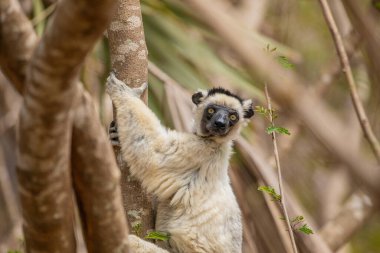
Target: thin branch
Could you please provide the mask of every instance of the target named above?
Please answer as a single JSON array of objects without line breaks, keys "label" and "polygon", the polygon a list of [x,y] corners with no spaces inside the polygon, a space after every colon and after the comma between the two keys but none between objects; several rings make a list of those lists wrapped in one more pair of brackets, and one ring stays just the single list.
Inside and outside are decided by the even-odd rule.
[{"label": "thin branch", "polygon": [[[272,139],[276,164],[278,175],[279,190],[281,198],[279,203],[280,203],[282,209],[285,217],[287,227],[291,241],[293,250],[296,253],[298,252],[292,228],[290,222],[289,216],[287,211],[285,199],[285,194],[283,189],[282,176],[281,166],[279,158],[279,156],[275,131],[273,131],[271,135],[272,135]],[[267,106],[270,112],[269,115],[269,119],[272,126],[274,125],[274,120],[272,112],[271,100],[268,92],[268,88],[266,84],[265,85],[265,94],[267,102]]]},{"label": "thin branch", "polygon": [[39,23],[43,21],[49,16],[53,13],[56,8],[57,4],[57,2],[53,3],[41,12],[38,16],[34,17],[31,21],[33,25],[33,26],[37,26]]},{"label": "thin branch", "polygon": [[343,41],[340,34],[329,6],[327,0],[319,0],[327,23],[334,40],[334,43],[340,59],[342,67],[347,79],[353,104],[364,134],[372,149],[378,162],[380,163],[380,144],[375,135],[370,124],[357,90],[357,86],[352,72],[347,53],[344,46]]}]

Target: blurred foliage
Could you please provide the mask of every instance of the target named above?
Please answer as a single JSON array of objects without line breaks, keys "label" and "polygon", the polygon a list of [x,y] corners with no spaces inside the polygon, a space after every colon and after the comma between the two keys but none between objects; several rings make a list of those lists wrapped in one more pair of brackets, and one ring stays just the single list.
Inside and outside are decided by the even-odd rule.
[{"label": "blurred foliage", "polygon": [[378,253],[380,248],[380,216],[377,214],[368,221],[366,226],[356,235],[352,242],[354,252],[357,253]]}]

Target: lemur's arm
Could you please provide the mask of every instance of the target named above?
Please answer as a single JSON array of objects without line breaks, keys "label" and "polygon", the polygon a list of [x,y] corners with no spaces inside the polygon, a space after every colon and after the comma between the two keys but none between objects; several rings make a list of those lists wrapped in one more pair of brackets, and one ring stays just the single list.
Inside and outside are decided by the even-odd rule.
[{"label": "lemur's arm", "polygon": [[199,165],[205,155],[199,142],[193,135],[169,131],[162,126],[154,113],[138,98],[147,86],[145,85],[141,88],[132,89],[117,79],[112,72],[107,81],[107,91],[110,96],[117,110],[117,115],[118,135],[120,140],[123,157],[129,164],[131,173],[139,179],[149,192],[154,192],[158,197],[167,198],[171,196],[184,185],[185,181],[180,180],[189,178],[193,172],[199,168]]}]

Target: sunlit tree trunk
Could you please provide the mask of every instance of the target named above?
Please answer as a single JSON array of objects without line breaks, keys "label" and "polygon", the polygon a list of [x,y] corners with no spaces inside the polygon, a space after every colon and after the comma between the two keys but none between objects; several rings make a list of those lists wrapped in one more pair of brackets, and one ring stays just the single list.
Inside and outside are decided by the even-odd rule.
[{"label": "sunlit tree trunk", "polygon": [[[148,74],[148,68],[147,49],[145,40],[141,13],[140,0],[119,0],[117,11],[108,29],[108,35],[110,48],[112,71],[114,71],[117,77],[131,87],[138,87],[147,82]],[[141,236],[145,234],[147,230],[152,229],[154,225],[154,220],[151,197],[146,194],[139,181],[131,176],[129,170],[128,166],[122,159],[119,147],[115,147],[115,153],[122,176],[121,182],[123,199],[125,211],[129,222],[134,231]],[[142,98],[147,104],[147,90]]]}]

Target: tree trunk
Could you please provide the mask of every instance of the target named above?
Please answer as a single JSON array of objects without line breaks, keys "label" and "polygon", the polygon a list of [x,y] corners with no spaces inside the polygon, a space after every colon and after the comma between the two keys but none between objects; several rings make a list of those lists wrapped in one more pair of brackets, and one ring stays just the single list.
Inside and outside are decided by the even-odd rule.
[{"label": "tree trunk", "polygon": [[[30,79],[39,84],[38,89],[30,88],[35,96],[42,92],[45,96],[40,99],[26,97],[38,111],[46,117],[32,130],[39,131],[41,135],[50,137],[34,140],[40,147],[44,147],[48,144],[52,145],[44,151],[48,153],[50,149],[55,153],[55,147],[60,147],[63,152],[51,155],[55,158],[63,160],[65,169],[56,169],[60,164],[48,163],[46,171],[53,174],[54,178],[46,178],[54,185],[64,185],[66,190],[62,192],[70,197],[71,191],[67,192],[69,170],[67,170],[71,136],[71,127],[70,122],[74,120],[72,155],[74,181],[77,191],[81,210],[84,215],[85,233],[88,247],[90,252],[127,252],[126,242],[128,233],[126,222],[121,204],[121,194],[119,186],[120,175],[113,157],[111,147],[92,104],[91,98],[78,87],[76,79],[78,69],[84,57],[104,28],[113,6],[113,1],[100,1],[95,8],[89,8],[93,2],[83,1],[79,4],[72,1],[62,2],[62,8],[58,8],[54,21],[49,28],[37,55],[37,63],[45,67],[32,72],[42,74]],[[1,1],[0,10],[2,15],[1,24],[1,41],[0,60],[1,66],[17,90],[22,93],[24,88],[27,65],[37,42],[35,34],[30,23],[21,11],[16,0]],[[40,249],[51,252],[55,249],[46,245],[52,245],[61,252],[65,252],[61,247],[68,247],[58,241],[60,237],[69,242],[70,248],[67,252],[73,252],[72,233],[72,215],[71,200],[66,198],[68,206],[63,203],[59,206],[64,216],[69,215],[70,220],[63,222],[63,217],[55,221],[53,233],[49,231],[49,238],[44,234],[40,236],[40,240],[46,240],[39,244]],[[42,220],[33,213],[32,224],[44,222],[51,225],[46,214]],[[69,106],[72,111],[67,113],[66,103],[73,100],[75,96],[79,98],[74,106],[69,102]],[[65,100],[61,103],[60,97],[67,87],[77,92],[66,92]],[[51,113],[60,112],[62,119],[51,114],[45,113],[47,107]],[[59,200],[58,195],[54,195],[48,192],[52,202]],[[29,125],[39,120],[39,116],[26,118],[32,121]],[[32,132],[29,136],[24,137],[24,141],[28,138],[35,138],[36,134]],[[56,128],[59,121],[63,121],[65,126]],[[62,130],[63,134],[57,136],[56,129]],[[57,140],[62,140],[63,146],[56,145]],[[48,131],[53,131],[55,137],[51,137]],[[74,81],[68,86],[66,79]],[[35,207],[35,202],[26,207]],[[44,177],[38,177],[40,183]],[[59,236],[67,232],[68,236]],[[42,123],[51,127],[47,129]],[[16,38],[31,38],[21,40]],[[29,167],[29,161],[24,165]],[[44,106],[37,106],[44,102]],[[42,189],[44,185],[37,185]],[[79,25],[72,26],[73,22]],[[28,214],[26,209],[23,214]],[[31,182],[30,187],[35,186]]]},{"label": "tree trunk", "polygon": [[[117,12],[112,21],[108,29],[108,35],[110,48],[112,69],[115,73],[117,77],[131,87],[138,87],[147,82],[148,72],[148,61],[141,13],[141,9],[139,0],[119,0]],[[119,148],[115,147],[115,153],[122,176],[121,182],[123,199],[125,211],[133,231],[140,236],[145,235],[146,231],[154,227],[154,215],[152,207],[151,197],[146,194],[139,181],[131,176],[127,164],[123,162]],[[147,90],[142,98],[147,104]]]}]

